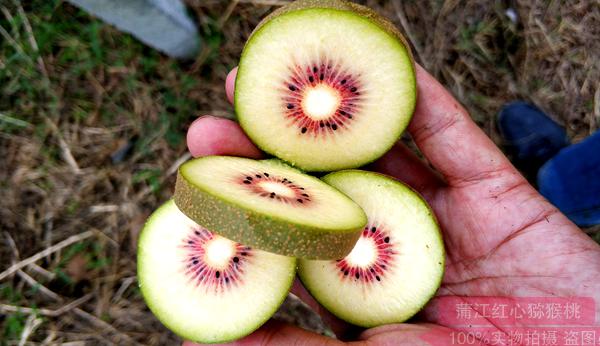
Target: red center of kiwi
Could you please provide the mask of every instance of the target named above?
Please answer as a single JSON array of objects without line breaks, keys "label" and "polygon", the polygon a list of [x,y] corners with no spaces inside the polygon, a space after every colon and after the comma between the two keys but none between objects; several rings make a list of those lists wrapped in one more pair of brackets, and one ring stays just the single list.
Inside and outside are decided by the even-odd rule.
[{"label": "red center of kiwi", "polygon": [[[249,261],[252,256],[252,248],[240,244],[232,242],[216,235],[204,228],[199,226],[195,229],[192,229],[190,233],[183,241],[182,248],[186,250],[184,262],[185,265],[184,270],[190,281],[198,287],[204,287],[207,291],[222,292],[226,289],[232,286],[237,286],[241,281],[245,264]],[[214,246],[216,241],[223,242],[227,247],[231,247],[227,249],[229,255],[224,258],[219,265],[211,264],[209,256],[210,246]]]},{"label": "red center of kiwi", "polygon": [[264,172],[254,172],[254,173],[242,175],[239,180],[241,184],[257,195],[262,197],[279,201],[285,203],[306,204],[311,202],[310,196],[304,188],[294,183],[286,178]]},{"label": "red center of kiwi", "polygon": [[339,271],[340,278],[343,280],[349,280],[360,281],[366,283],[372,283],[376,281],[381,281],[384,279],[386,272],[390,270],[393,265],[393,258],[396,253],[393,246],[391,238],[382,226],[367,225],[364,229],[359,242],[363,243],[355,246],[372,246],[374,252],[373,259],[362,265],[353,264],[349,259],[352,256],[361,255],[352,253],[343,259],[335,261],[335,265]]},{"label": "red center of kiwi", "polygon": [[[300,134],[318,136],[322,136],[346,129],[359,113],[362,98],[363,88],[358,78],[337,64],[329,63],[316,64],[309,66],[298,66],[290,71],[290,75],[284,82],[285,89],[282,105],[284,114],[290,121],[290,126],[296,126]],[[328,90],[336,100],[334,109],[326,115],[320,114],[316,116],[310,113],[304,102],[307,96],[316,90]]]}]

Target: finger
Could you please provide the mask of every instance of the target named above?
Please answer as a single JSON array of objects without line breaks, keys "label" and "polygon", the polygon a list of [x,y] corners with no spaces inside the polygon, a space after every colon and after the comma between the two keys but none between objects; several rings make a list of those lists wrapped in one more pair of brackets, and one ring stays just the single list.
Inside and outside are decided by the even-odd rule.
[{"label": "finger", "polygon": [[367,167],[368,169],[392,176],[409,185],[421,194],[427,199],[431,198],[435,190],[444,184],[437,174],[432,170],[416,155],[402,143],[399,142],[382,157]]},{"label": "finger", "polygon": [[310,307],[314,311],[319,314],[325,324],[329,326],[336,336],[341,340],[353,340],[359,335],[362,329],[357,327],[337,318],[315,300],[298,279],[296,279],[292,287],[291,292]]},{"label": "finger", "polygon": [[233,104],[234,100],[234,91],[235,81],[237,73],[238,67],[234,67],[228,74],[226,78],[225,89],[226,87],[226,94],[229,101]]},{"label": "finger", "polygon": [[[402,345],[411,346],[421,345],[426,346],[444,346],[454,344],[454,337],[457,331],[452,329],[438,325],[425,323],[413,324],[404,323],[400,324],[394,324],[386,325],[370,329],[361,334],[360,339],[367,341],[366,345],[393,345],[398,346]],[[482,343],[477,342],[480,346]]]},{"label": "finger", "polygon": [[478,181],[492,174],[506,170],[515,170],[503,154],[476,124],[471,119],[466,111],[443,86],[421,67],[417,65],[418,98],[413,120],[409,126],[409,131],[418,147],[431,164],[439,171],[450,185],[455,186],[468,182]]},{"label": "finger", "polygon": [[204,116],[194,121],[188,130],[187,135],[187,143],[189,151],[194,157],[198,157],[210,155],[226,155],[247,157],[257,159],[262,158],[263,154],[250,140],[236,122],[227,119],[210,116]]},{"label": "finger", "polygon": [[[228,343],[219,345],[236,346],[270,346],[291,345],[314,346],[338,346],[343,344],[342,342],[308,331],[302,329],[282,322],[274,321],[269,321],[258,330],[244,338]],[[182,346],[200,346],[200,344],[185,341]]]}]

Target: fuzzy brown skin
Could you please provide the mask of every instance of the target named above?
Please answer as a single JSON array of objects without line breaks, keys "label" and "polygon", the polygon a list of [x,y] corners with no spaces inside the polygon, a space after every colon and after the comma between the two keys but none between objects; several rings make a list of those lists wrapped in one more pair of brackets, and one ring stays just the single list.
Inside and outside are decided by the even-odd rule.
[{"label": "fuzzy brown skin", "polygon": [[184,214],[197,223],[216,233],[234,241],[262,250],[287,256],[314,259],[337,259],[345,257],[352,249],[360,236],[363,225],[356,229],[344,230],[330,230],[298,225],[249,210],[243,208],[197,188],[180,173],[178,173],[174,197],[175,203]]},{"label": "fuzzy brown skin", "polygon": [[253,31],[248,40],[265,24],[276,17],[292,11],[314,8],[326,8],[353,12],[368,19],[374,23],[389,34],[397,38],[405,46],[414,66],[414,58],[408,42],[395,25],[386,18],[380,15],[371,9],[361,5],[347,1],[341,0],[297,0],[285,6],[281,7],[274,11],[262,20]]}]

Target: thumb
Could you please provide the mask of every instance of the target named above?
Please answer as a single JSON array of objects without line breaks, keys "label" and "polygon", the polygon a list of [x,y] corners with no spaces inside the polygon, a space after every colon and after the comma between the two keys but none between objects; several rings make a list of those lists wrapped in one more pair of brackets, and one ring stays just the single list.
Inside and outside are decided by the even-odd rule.
[{"label": "thumb", "polygon": [[[310,346],[334,346],[343,345],[343,343],[337,340],[308,331],[292,325],[277,321],[271,320],[264,325],[259,329],[253,333],[241,339],[225,344],[219,344],[225,346],[272,346],[287,345]],[[182,346],[200,346],[202,345],[186,341]]]}]

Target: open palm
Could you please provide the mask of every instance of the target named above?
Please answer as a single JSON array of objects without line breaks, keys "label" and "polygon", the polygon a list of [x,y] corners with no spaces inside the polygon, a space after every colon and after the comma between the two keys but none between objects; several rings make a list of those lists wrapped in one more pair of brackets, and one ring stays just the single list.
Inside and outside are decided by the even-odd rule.
[{"label": "open palm", "polygon": [[[402,144],[398,144],[383,157],[368,168],[396,177],[419,191],[434,209],[442,229],[447,252],[446,269],[442,285],[436,296],[466,296],[537,297],[547,296],[600,298],[600,247],[548,202],[525,180],[487,136],[481,131],[455,99],[431,76],[417,65],[418,101],[414,117],[408,129],[413,139],[432,169]],[[194,156],[222,154],[259,158],[263,155],[250,141],[235,122],[211,117],[203,117],[193,123],[188,132],[188,147]],[[450,344],[451,329],[441,325],[435,298],[420,315],[424,323],[388,325],[367,330],[358,335],[356,343],[384,345],[415,345],[425,343],[420,337],[424,332],[443,343]],[[246,345],[315,345],[336,344],[340,342],[286,324],[271,322],[238,343]],[[349,327],[331,316],[314,301],[298,283],[293,291],[319,312],[331,324],[338,335],[347,334]],[[236,70],[228,75],[227,94],[231,101]],[[596,308],[596,316],[600,316],[600,309]]]}]

